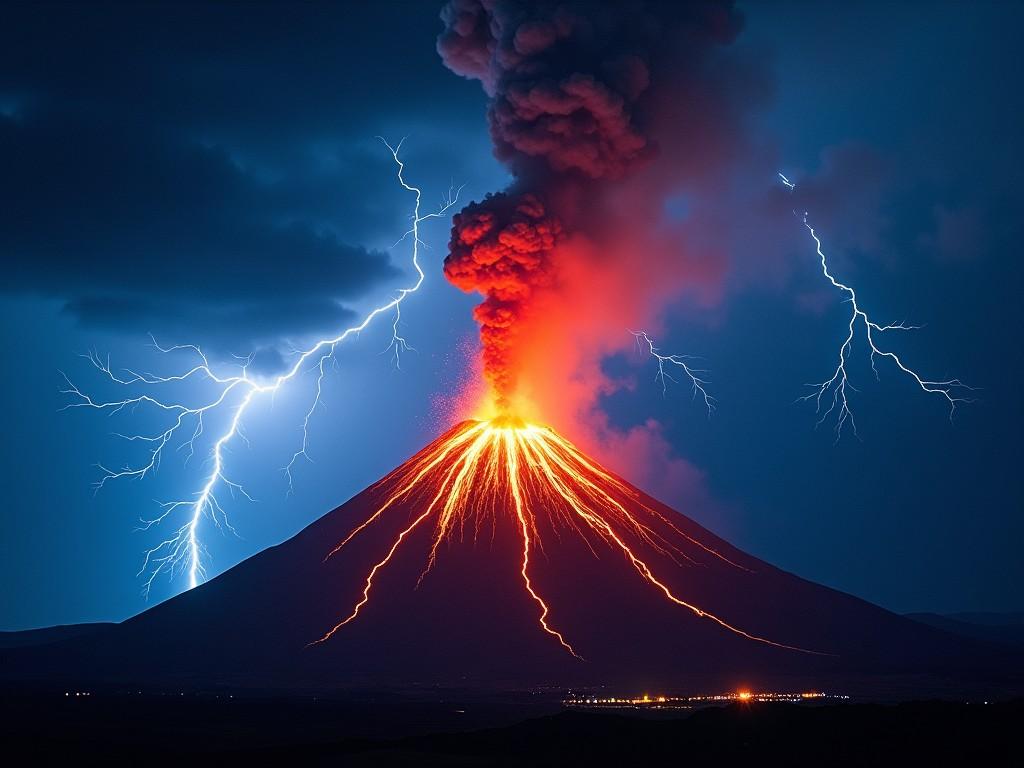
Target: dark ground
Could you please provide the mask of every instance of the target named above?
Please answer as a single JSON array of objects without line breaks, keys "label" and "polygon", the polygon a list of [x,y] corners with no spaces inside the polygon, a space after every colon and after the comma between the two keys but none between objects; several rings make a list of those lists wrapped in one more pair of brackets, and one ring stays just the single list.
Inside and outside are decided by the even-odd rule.
[{"label": "dark ground", "polygon": [[654,761],[691,764],[884,765],[985,765],[1004,764],[1017,752],[1024,715],[1024,700],[1001,702],[919,702],[888,705],[863,703],[819,706],[780,704],[741,704],[661,715],[560,711],[553,698],[524,695],[503,700],[462,702],[423,695],[414,700],[352,695],[344,700],[252,696],[104,693],[83,696],[7,690],[0,705],[0,735],[7,754],[28,754],[37,763],[68,759],[87,764],[187,762],[192,765],[241,760],[334,765],[637,765]]}]

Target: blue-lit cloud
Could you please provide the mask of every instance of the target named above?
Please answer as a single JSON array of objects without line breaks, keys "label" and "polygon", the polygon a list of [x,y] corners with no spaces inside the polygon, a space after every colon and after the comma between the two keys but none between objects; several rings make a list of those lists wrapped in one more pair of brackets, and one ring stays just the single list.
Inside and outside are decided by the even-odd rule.
[{"label": "blue-lit cloud", "polygon": [[[11,11],[21,35],[6,42],[0,57],[0,256],[6,265],[3,292],[57,298],[77,322],[93,329],[146,331],[242,354],[340,326],[353,318],[352,304],[396,286],[404,275],[384,251],[406,222],[392,200],[390,159],[373,137],[379,133],[417,128],[393,116],[423,105],[430,92],[421,74],[428,61],[441,84],[447,74],[437,59],[429,32],[386,33],[367,8],[340,15],[330,8],[311,8],[291,33],[283,33],[276,13],[265,7],[248,8],[243,19],[224,8],[147,5],[103,15],[84,8],[65,8],[58,14],[42,14],[25,7]],[[387,72],[354,79],[346,67],[353,58],[378,54],[384,42],[410,45],[405,63],[420,62],[417,82],[383,89]],[[338,24],[359,26],[369,33],[353,37],[345,57],[336,56]],[[418,135],[420,151],[432,149],[445,129],[443,119]],[[247,40],[225,56],[224,35]],[[419,164],[428,174],[453,156]],[[419,14],[438,23],[436,9],[424,8]]]}]

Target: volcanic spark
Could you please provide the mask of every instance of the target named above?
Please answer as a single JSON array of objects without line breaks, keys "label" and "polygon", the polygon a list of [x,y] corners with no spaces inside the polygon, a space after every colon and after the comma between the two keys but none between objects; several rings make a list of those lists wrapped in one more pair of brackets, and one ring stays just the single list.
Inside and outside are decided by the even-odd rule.
[{"label": "volcanic spark", "polygon": [[645,547],[680,564],[682,559],[695,562],[692,554],[713,556],[735,568],[747,570],[680,530],[666,517],[642,503],[630,488],[592,461],[553,430],[506,416],[491,421],[466,421],[428,451],[381,481],[383,500],[374,512],[347,535],[324,559],[335,556],[360,533],[407,500],[413,502],[414,513],[382,557],[367,574],[361,596],[348,615],[310,645],[322,644],[357,617],[370,600],[376,577],[389,564],[408,537],[420,527],[433,527],[432,543],[421,580],[435,564],[439,546],[455,532],[468,527],[478,533],[485,517],[508,513],[513,515],[521,538],[520,576],[526,593],[537,605],[539,627],[576,658],[583,658],[550,618],[550,609],[530,575],[531,554],[536,550],[544,551],[544,537],[568,531],[581,537],[594,555],[602,545],[621,555],[640,577],[667,600],[744,638],[786,649],[815,653],[752,634],[680,597],[658,577],[640,552]]},{"label": "volcanic spark", "polygon": [[302,372],[317,370],[313,400],[303,419],[301,444],[284,469],[290,492],[293,482],[292,471],[297,461],[307,455],[309,423],[320,402],[326,362],[333,359],[338,345],[366,329],[380,314],[395,312],[389,348],[398,364],[400,353],[411,348],[399,332],[401,303],[421,287],[426,277],[419,261],[419,225],[429,219],[443,217],[457,202],[460,190],[451,189],[436,213],[420,214],[422,190],[409,184],[404,177],[405,166],[399,155],[402,143],[392,146],[382,138],[396,165],[399,186],[415,195],[410,228],[395,245],[411,238],[411,261],[416,277],[412,284],[397,291],[394,297],[369,311],[358,323],[299,351],[288,369],[265,384],[249,375],[250,359],[245,359],[239,372],[230,376],[215,373],[208,358],[197,345],[155,346],[160,353],[191,352],[198,361],[179,375],[165,376],[128,371],[123,375],[116,374],[109,363],[92,353],[87,356],[94,366],[118,386],[156,386],[203,379],[216,385],[212,398],[198,405],[164,401],[146,394],[112,401],[96,401],[66,378],[68,388],[62,392],[79,399],[65,408],[84,407],[116,413],[143,405],[172,416],[168,427],[154,434],[118,435],[127,440],[149,446],[147,461],[115,471],[99,465],[103,474],[96,484],[97,490],[110,480],[143,478],[158,468],[165,448],[191,424],[192,432],[182,443],[191,459],[198,439],[203,435],[205,418],[235,406],[225,431],[214,441],[207,457],[210,470],[194,498],[161,504],[163,512],[154,519],[142,521],[144,530],[161,522],[178,510],[187,510],[186,520],[165,540],[147,552],[139,575],[148,573],[143,590],[148,595],[155,577],[166,572],[172,577],[181,572],[188,573],[189,589],[205,579],[199,528],[204,518],[232,530],[216,492],[222,486],[251,500],[239,483],[231,481],[225,473],[224,450],[237,436],[243,439],[242,418],[257,396],[275,393]]},{"label": "volcanic spark", "polygon": [[[874,335],[892,331],[919,330],[921,326],[896,323],[881,325],[873,321],[859,303],[857,294],[854,288],[836,279],[830,270],[820,237],[809,221],[808,214],[805,210],[798,217],[813,241],[823,274],[830,284],[847,295],[851,308],[846,335],[839,349],[837,365],[830,378],[820,383],[806,385],[812,388],[812,392],[800,398],[801,401],[815,401],[817,413],[820,417],[816,426],[820,426],[832,413],[836,413],[836,441],[840,439],[844,426],[848,423],[856,436],[857,430],[849,404],[848,389],[855,389],[849,382],[847,367],[858,323],[862,323],[865,338],[870,350],[870,362],[876,381],[880,379],[876,363],[878,357],[888,358],[924,392],[941,396],[948,402],[951,421],[959,404],[976,402],[968,393],[977,390],[963,383],[960,379],[932,380],[925,378],[915,370],[908,367],[897,354],[879,347]],[[780,171],[778,178],[792,192],[797,186]]]}]

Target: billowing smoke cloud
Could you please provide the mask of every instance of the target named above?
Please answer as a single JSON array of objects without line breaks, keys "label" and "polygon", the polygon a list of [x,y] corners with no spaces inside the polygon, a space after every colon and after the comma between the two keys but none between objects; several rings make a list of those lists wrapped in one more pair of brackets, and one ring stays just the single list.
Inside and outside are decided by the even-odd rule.
[{"label": "billowing smoke cloud", "polygon": [[651,138],[646,134],[640,101],[652,85],[652,71],[658,47],[687,42],[686,37],[727,40],[739,30],[738,18],[728,4],[707,2],[542,2],[525,0],[451,0],[441,13],[447,29],[438,38],[438,49],[446,65],[455,73],[479,80],[492,98],[488,113],[496,155],[522,177],[539,159],[551,174],[578,173],[592,179],[618,178],[651,153]]},{"label": "billowing smoke cloud", "polygon": [[708,237],[709,221],[721,221],[708,204],[726,182],[728,167],[747,151],[746,114],[771,90],[758,66],[727,52],[742,23],[731,2],[640,0],[604,3],[531,0],[451,0],[440,14],[445,25],[437,49],[452,72],[480,81],[489,97],[488,117],[495,153],[515,176],[510,189],[469,206],[455,219],[445,273],[458,288],[486,296],[475,317],[481,322],[485,372],[501,408],[518,399],[536,406],[540,416],[556,423],[595,450],[623,442],[594,411],[600,396],[622,385],[606,376],[599,362],[632,343],[626,329],[643,325],[657,329],[661,309],[684,293],[707,303],[716,299],[726,267],[724,248]]},{"label": "billowing smoke cloud", "polygon": [[498,194],[487,197],[482,203],[471,204],[455,217],[449,256],[445,260],[445,274],[452,283],[466,291],[480,291],[486,300],[475,309],[474,316],[481,325],[484,360],[484,373],[494,391],[499,409],[506,409],[515,385],[515,365],[511,357],[518,329],[535,291],[549,285],[552,273],[551,257],[562,231],[560,221],[547,215],[544,205],[533,195],[516,196]]}]

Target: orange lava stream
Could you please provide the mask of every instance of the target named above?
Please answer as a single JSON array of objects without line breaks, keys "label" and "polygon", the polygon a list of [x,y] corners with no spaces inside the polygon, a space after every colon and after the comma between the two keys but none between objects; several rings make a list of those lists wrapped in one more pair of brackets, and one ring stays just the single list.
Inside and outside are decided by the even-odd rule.
[{"label": "orange lava stream", "polygon": [[617,495],[657,517],[682,539],[740,570],[748,570],[679,530],[671,521],[638,500],[634,491],[586,458],[573,445],[549,429],[505,417],[490,421],[470,422],[380,482],[394,489],[372,515],[354,529],[325,559],[331,557],[401,500],[410,499],[425,506],[397,536],[384,556],[367,574],[362,594],[351,613],[310,645],[324,642],[346,625],[355,620],[369,600],[376,576],[390,561],[411,532],[432,518],[435,535],[421,580],[436,562],[438,547],[458,529],[461,536],[469,517],[476,536],[484,514],[498,515],[511,504],[522,538],[521,576],[527,593],[539,605],[539,627],[555,638],[568,653],[583,660],[562,633],[549,624],[550,609],[533,584],[529,574],[532,544],[543,550],[534,508],[541,508],[582,538],[596,555],[589,533],[623,554],[640,576],[671,601],[739,636],[776,647],[810,653],[818,652],[779,643],[747,632],[676,596],[653,572],[623,537],[628,533],[663,556],[690,558],[674,543],[635,516]]}]

